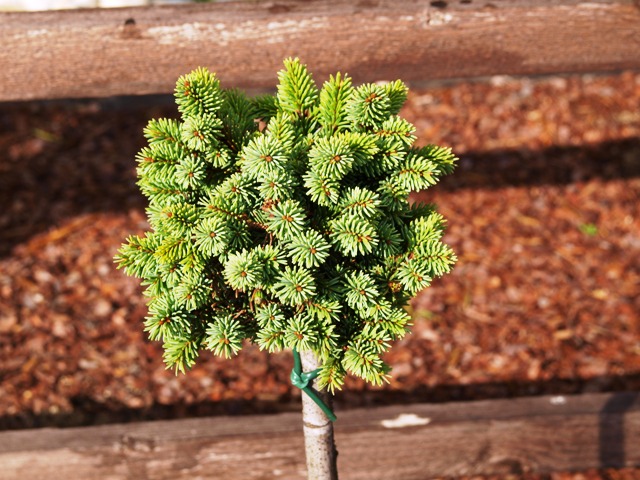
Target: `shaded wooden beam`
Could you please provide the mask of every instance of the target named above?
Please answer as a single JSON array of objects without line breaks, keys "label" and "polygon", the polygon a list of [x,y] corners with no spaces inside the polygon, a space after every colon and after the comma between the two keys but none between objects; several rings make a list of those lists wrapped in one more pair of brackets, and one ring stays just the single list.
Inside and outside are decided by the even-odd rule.
[{"label": "shaded wooden beam", "polygon": [[[640,467],[640,393],[617,393],[479,401],[444,404],[420,404],[338,412],[336,428],[340,477],[347,480],[417,480],[437,476],[565,471],[599,468]],[[0,463],[4,480],[32,480],[48,478],[80,478],[84,480],[157,479],[306,479],[300,414],[287,414],[265,416],[220,417],[61,429],[43,429],[0,432]]]},{"label": "shaded wooden beam", "polygon": [[378,1],[329,0],[320,2],[284,0],[273,2],[249,2],[96,10],[57,11],[30,13],[0,13],[0,101],[161,93],[171,93],[177,77],[200,65],[215,70],[226,85],[256,90],[273,87],[284,57],[297,56],[307,63],[319,82],[338,70],[350,73],[356,82],[401,79],[409,82],[500,74],[534,74],[609,71],[640,68],[640,10],[632,0],[475,0],[471,2],[414,0]]}]

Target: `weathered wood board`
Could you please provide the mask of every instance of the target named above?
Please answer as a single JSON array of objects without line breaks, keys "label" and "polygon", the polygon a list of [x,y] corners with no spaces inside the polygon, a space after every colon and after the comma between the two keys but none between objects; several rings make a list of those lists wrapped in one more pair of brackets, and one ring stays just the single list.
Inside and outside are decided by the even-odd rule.
[{"label": "weathered wood board", "polygon": [[[341,480],[421,480],[436,476],[581,470],[592,468],[640,466],[640,392],[609,394],[586,394],[573,396],[539,397],[443,404],[419,404],[337,412],[336,434]],[[92,480],[155,479],[305,479],[301,415],[288,413],[268,416],[219,417],[62,429],[46,429],[0,432],[0,477],[6,480],[75,479]]]},{"label": "weathered wood board", "polygon": [[178,76],[203,65],[218,73],[225,85],[251,89],[272,88],[284,57],[297,56],[307,63],[320,82],[337,70],[350,73],[356,82],[401,79],[409,82],[500,74],[532,74],[611,71],[640,68],[640,7],[632,0],[460,0],[440,1],[418,0],[346,0],[308,1],[284,0],[98,10],[85,10],[0,14],[0,101],[161,93],[170,93]]}]

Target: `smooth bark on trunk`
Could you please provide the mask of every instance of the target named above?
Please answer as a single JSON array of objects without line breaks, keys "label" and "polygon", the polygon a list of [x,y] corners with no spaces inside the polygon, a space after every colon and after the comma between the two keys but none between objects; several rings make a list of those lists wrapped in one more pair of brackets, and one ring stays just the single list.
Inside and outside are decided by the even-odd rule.
[{"label": "smooth bark on trunk", "polygon": [[[337,452],[334,441],[333,430],[333,423],[316,403],[307,395],[302,393],[303,426],[305,443],[306,462],[309,480],[337,480]],[[310,372],[320,367],[320,363],[312,351],[304,351],[300,353],[303,372]],[[320,392],[317,388],[317,378],[313,383],[313,388],[327,405],[330,405],[329,395],[326,391]]]}]

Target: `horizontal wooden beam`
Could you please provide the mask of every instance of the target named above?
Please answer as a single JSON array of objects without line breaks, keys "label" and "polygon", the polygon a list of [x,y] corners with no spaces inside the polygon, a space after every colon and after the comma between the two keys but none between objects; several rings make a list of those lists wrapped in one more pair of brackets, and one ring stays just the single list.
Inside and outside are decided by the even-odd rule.
[{"label": "horizontal wooden beam", "polygon": [[218,73],[225,85],[251,89],[272,88],[284,57],[299,56],[321,81],[337,70],[350,73],[356,82],[403,79],[410,83],[427,80],[505,74],[534,74],[609,71],[640,68],[640,10],[632,0],[484,0],[462,1],[398,0],[393,2],[372,0],[330,0],[319,2],[280,0],[273,2],[239,2],[102,10],[83,10],[0,14],[0,101],[74,97],[100,97],[116,95],[170,93],[178,76],[203,65]]},{"label": "horizontal wooden beam", "polygon": [[[640,393],[567,395],[443,404],[423,404],[344,411],[339,411],[336,430],[341,478],[355,480],[417,480],[435,476],[544,472],[640,466]],[[63,429],[43,429],[0,432],[0,463],[4,480],[33,480],[47,478],[81,478],[85,480],[156,479],[305,479],[305,467],[300,415],[288,413],[276,415],[204,418]]]}]

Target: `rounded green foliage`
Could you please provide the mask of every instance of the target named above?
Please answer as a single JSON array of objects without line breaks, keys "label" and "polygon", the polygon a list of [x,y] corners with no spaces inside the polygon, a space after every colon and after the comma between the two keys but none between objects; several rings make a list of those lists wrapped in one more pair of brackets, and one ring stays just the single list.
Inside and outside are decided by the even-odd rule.
[{"label": "rounded green foliage", "polygon": [[181,119],[153,119],[143,132],[149,143],[137,156],[140,189],[150,202],[147,211],[150,229],[145,235],[128,237],[115,259],[128,274],[142,278],[150,304],[145,327],[152,339],[164,341],[166,364],[180,372],[192,366],[203,348],[226,358],[237,354],[246,339],[273,353],[284,349],[313,350],[323,363],[319,381],[331,391],[342,386],[348,372],[378,385],[387,379],[389,370],[381,358],[392,342],[407,333],[411,319],[403,308],[407,301],[435,278],[449,272],[457,257],[441,240],[446,220],[431,206],[409,204],[409,192],[428,188],[453,170],[456,159],[449,149],[436,146],[415,147],[414,126],[397,115],[408,94],[402,81],[354,87],[349,76],[338,73],[318,89],[305,66],[296,59],[288,59],[280,73],[277,95],[249,98],[237,90],[223,90],[214,74],[201,67],[177,80],[176,97]]}]

